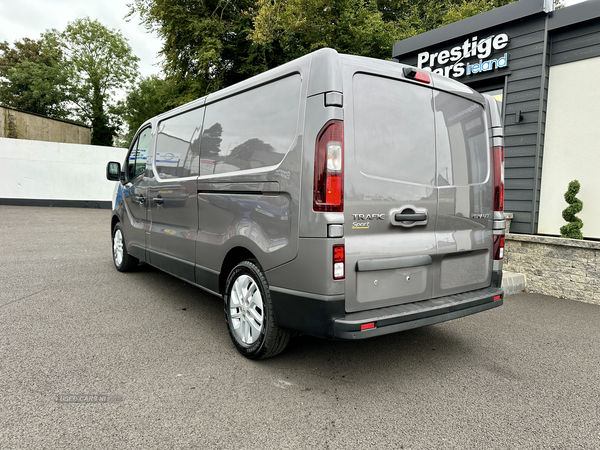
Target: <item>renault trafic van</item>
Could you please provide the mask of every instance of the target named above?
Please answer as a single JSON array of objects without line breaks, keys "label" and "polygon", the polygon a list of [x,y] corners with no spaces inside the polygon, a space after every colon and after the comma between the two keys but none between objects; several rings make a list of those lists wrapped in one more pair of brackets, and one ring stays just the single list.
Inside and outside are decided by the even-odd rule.
[{"label": "renault trafic van", "polygon": [[119,271],[133,270],[141,260],[223,298],[228,331],[237,350],[250,359],[266,358],[282,352],[294,332],[335,339],[361,339],[442,322],[494,308],[504,301],[501,287],[504,238],[503,187],[503,130],[496,101],[455,81],[394,62],[340,54],[330,49],[323,49],[148,120],[140,127],[123,164],[112,162],[107,167],[107,179],[118,181],[111,224],[114,264]]}]

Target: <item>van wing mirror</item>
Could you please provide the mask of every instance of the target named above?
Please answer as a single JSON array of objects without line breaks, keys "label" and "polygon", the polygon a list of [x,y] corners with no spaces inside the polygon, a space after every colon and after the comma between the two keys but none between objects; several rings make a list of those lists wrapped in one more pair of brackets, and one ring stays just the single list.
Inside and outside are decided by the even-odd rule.
[{"label": "van wing mirror", "polygon": [[106,176],[109,181],[119,181],[121,177],[121,166],[119,162],[111,162],[107,163]]}]

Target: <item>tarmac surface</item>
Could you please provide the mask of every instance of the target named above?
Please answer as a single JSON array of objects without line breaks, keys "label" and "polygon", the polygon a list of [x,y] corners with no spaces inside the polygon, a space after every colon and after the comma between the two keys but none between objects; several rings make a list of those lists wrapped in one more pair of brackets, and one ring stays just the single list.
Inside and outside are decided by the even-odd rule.
[{"label": "tarmac surface", "polygon": [[272,359],[255,362],[238,355],[227,333],[221,300],[145,264],[129,274],[118,273],[112,264],[109,227],[110,210],[0,206],[0,449],[66,448],[89,449],[245,448],[288,449],[471,449],[512,449],[517,448],[600,449],[600,306],[523,292],[509,296],[500,308],[441,324],[363,341],[330,341],[304,336],[294,338],[285,352]]}]

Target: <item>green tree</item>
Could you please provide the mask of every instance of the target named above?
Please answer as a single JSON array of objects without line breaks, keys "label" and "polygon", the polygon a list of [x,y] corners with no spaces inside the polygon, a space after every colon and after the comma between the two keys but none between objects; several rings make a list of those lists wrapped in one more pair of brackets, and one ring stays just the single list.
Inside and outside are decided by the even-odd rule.
[{"label": "green tree", "polygon": [[48,37],[37,40],[25,38],[19,41],[15,41],[12,47],[6,42],[0,42],[0,102],[6,106],[12,107],[34,113],[60,119],[66,118],[68,114],[65,87],[67,83],[67,75],[63,63],[63,54],[56,41]]},{"label": "green tree", "polygon": [[377,6],[382,13],[385,20],[405,23],[408,36],[401,36],[404,38],[419,34],[480,13],[512,3],[517,0],[376,0]]},{"label": "green tree", "polygon": [[252,17],[248,11],[254,6],[254,0],[239,0],[234,2],[218,0],[135,0],[130,7],[129,17],[139,14],[142,24],[162,38],[164,43],[161,53],[164,57],[164,71],[168,80],[181,86],[180,93],[182,100],[191,100],[240,81],[282,63],[275,48],[256,45],[247,38],[252,28]]},{"label": "green tree", "polygon": [[125,88],[137,78],[139,58],[132,54],[132,50],[120,31],[109,29],[96,20],[86,17],[69,23],[62,33],[53,30],[46,35],[56,37],[61,43],[65,54],[69,80],[69,97],[75,106],[74,113],[77,118],[92,125],[92,145],[112,145],[114,137],[121,124],[119,105],[116,98],[115,90]]},{"label": "green tree", "polygon": [[254,29],[250,37],[255,41],[263,44],[279,41],[285,49],[297,48],[297,53],[303,54],[321,47],[332,47],[341,52],[388,59],[391,55],[392,44],[396,41],[404,39],[483,12],[511,3],[517,0],[318,0],[257,0],[257,7],[254,14]]},{"label": "green tree", "polygon": [[353,0],[258,0],[253,17],[254,29],[250,35],[252,41],[263,45],[277,43],[283,48],[286,60],[290,60],[320,48],[327,47],[333,48],[341,52],[381,58],[389,58],[393,42],[407,30],[404,24],[390,20],[384,20],[384,15],[378,8],[377,1]]},{"label": "green tree", "polygon": [[169,110],[182,104],[182,98],[177,85],[169,81],[162,79],[155,75],[147,77],[143,77],[128,91],[123,110],[123,117],[128,127],[128,132],[125,138],[127,143],[131,142],[138,128],[148,119]]}]

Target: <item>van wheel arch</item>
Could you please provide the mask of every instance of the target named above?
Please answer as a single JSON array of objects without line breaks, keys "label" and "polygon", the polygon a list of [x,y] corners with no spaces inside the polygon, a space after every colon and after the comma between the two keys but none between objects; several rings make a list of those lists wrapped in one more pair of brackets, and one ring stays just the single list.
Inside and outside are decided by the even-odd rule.
[{"label": "van wheel arch", "polygon": [[117,215],[113,215],[111,221],[111,225],[110,229],[111,233],[112,234],[116,224],[120,222],[119,218]]},{"label": "van wheel arch", "polygon": [[247,260],[257,260],[253,253],[247,249],[242,247],[235,247],[228,252],[224,259],[219,277],[219,293],[224,297],[227,279],[231,271],[241,262]]}]

